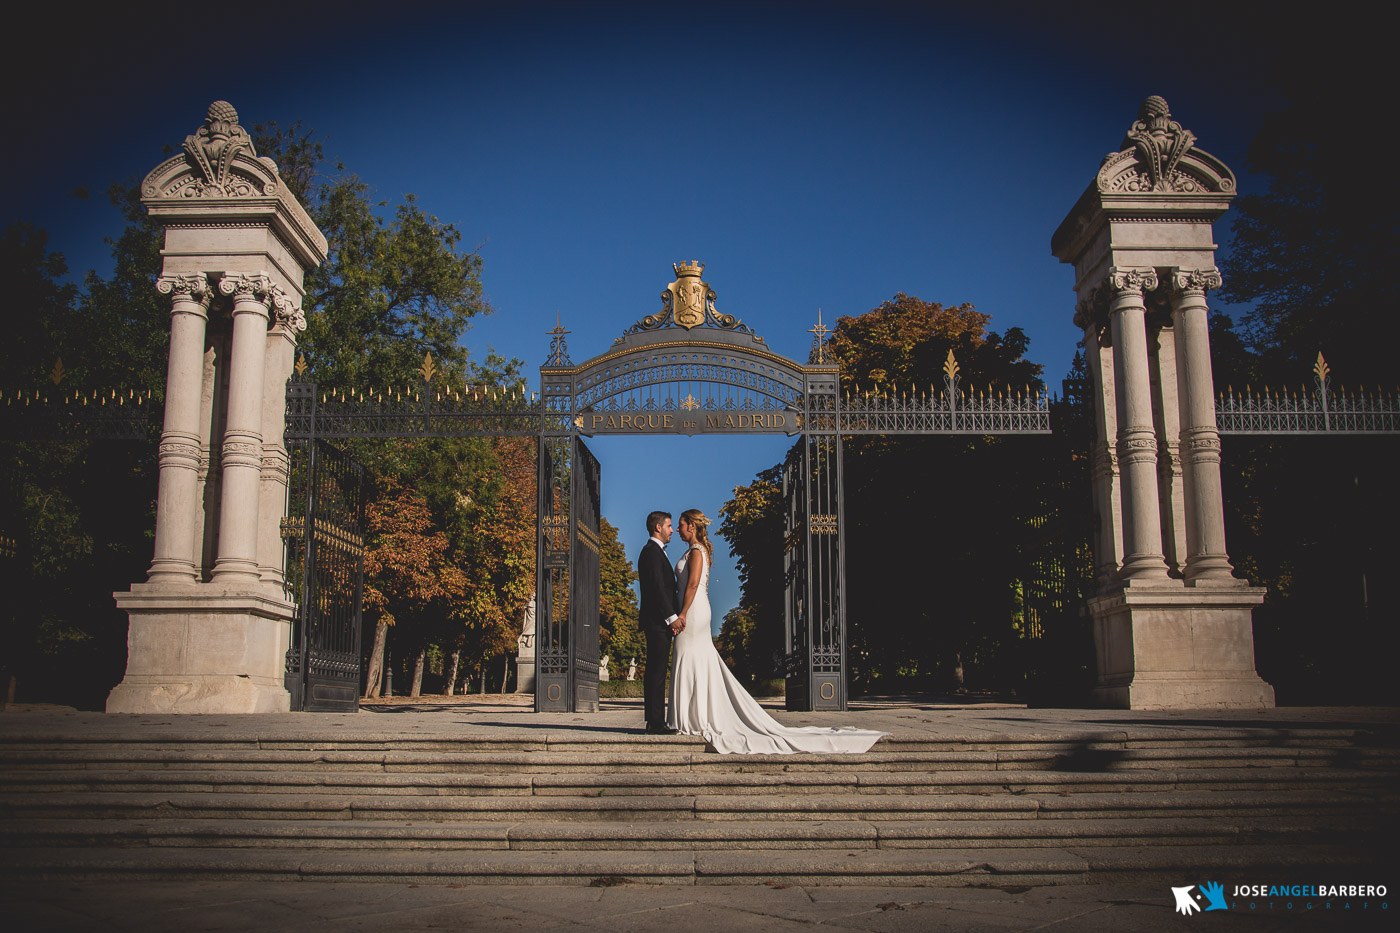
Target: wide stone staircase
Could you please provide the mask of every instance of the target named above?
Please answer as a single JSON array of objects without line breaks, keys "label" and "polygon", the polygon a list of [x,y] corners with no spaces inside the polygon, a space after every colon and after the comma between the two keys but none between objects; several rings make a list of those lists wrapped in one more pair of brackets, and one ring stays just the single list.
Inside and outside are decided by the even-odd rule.
[{"label": "wide stone staircase", "polygon": [[1228,877],[1356,880],[1391,860],[1400,807],[1400,744],[1387,728],[1178,728],[1166,731],[1129,727],[970,738],[895,735],[861,756],[720,756],[695,739],[559,728],[540,735],[328,737],[289,729],[223,737],[206,730],[70,737],[0,734],[0,864],[9,878],[401,880],[440,883],[699,883],[1019,885]]}]

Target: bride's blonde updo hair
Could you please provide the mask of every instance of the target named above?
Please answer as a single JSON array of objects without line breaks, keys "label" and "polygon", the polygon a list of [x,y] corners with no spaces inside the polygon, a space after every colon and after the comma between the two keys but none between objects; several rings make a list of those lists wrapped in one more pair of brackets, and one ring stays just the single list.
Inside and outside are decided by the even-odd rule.
[{"label": "bride's blonde updo hair", "polygon": [[705,549],[707,560],[712,564],[713,558],[713,547],[706,529],[711,520],[698,509],[690,509],[683,512],[680,518],[690,524],[695,529],[695,543],[701,546]]}]

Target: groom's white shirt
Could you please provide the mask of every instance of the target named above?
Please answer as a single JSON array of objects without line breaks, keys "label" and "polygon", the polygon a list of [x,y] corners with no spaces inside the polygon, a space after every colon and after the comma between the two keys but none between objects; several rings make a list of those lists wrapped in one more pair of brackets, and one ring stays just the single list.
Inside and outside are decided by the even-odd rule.
[{"label": "groom's white shirt", "polygon": [[[654,535],[649,537],[649,541],[656,543],[661,549],[664,556],[666,552],[666,545],[662,540]],[[676,614],[671,614],[665,621],[665,625],[671,625],[680,617]]]}]

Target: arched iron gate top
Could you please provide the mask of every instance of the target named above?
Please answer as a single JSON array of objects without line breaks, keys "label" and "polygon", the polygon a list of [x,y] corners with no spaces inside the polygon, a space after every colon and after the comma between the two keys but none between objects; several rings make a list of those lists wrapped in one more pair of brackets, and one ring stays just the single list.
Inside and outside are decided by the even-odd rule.
[{"label": "arched iron gate top", "polygon": [[701,279],[702,263],[674,263],[676,278],[662,293],[663,311],[640,319],[605,352],[575,366],[569,358],[562,325],[554,328],[550,358],[541,369],[541,391],[546,411],[569,416],[555,421],[555,429],[586,434],[640,431],[644,432],[753,431],[794,434],[804,428],[804,401],[810,393],[813,372],[829,377],[836,370],[830,365],[805,366],[772,351],[764,340],[734,316],[719,313],[714,306],[715,292]]}]

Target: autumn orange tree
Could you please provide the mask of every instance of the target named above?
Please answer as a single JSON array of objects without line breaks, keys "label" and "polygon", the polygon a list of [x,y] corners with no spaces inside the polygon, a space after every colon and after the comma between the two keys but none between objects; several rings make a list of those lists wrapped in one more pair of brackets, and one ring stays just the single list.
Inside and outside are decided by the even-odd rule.
[{"label": "autumn orange tree", "polygon": [[364,609],[377,619],[365,693],[370,698],[379,697],[388,629],[400,623],[423,632],[441,623],[449,607],[461,603],[466,589],[466,576],[452,559],[450,538],[435,520],[426,499],[415,489],[404,487],[391,477],[383,477],[379,494],[366,505],[367,544],[365,559]]}]

